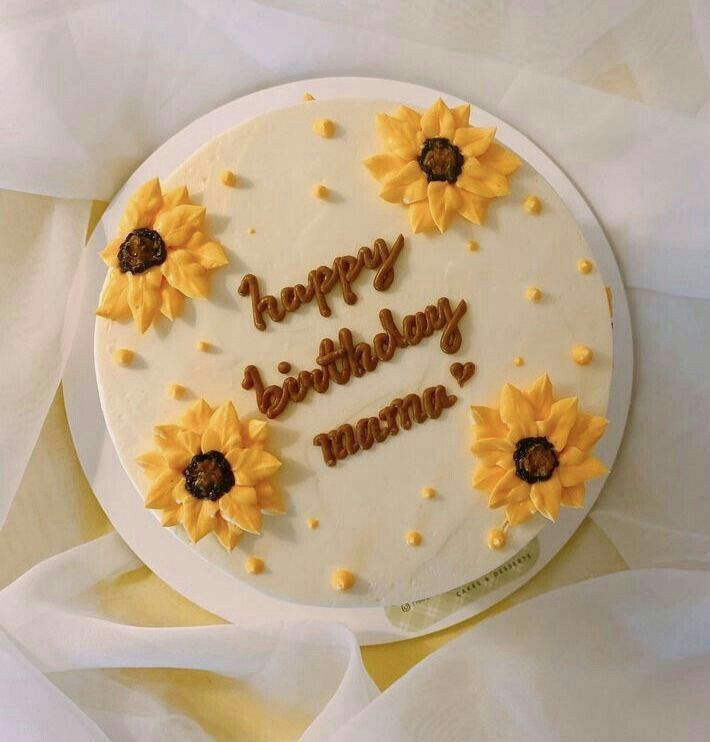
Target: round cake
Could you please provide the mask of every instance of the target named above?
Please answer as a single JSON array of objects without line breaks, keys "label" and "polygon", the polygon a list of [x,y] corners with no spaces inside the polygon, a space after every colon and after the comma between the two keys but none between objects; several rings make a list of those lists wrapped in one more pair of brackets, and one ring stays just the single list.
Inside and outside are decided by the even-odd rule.
[{"label": "round cake", "polygon": [[102,256],[109,267],[95,323],[95,357],[103,414],[122,463],[156,520],[204,557],[260,591],[297,603],[333,606],[389,605],[437,595],[497,568],[571,507],[584,507],[584,482],[606,472],[592,452],[605,427],[612,368],[610,301],[584,237],[564,203],[542,176],[495,138],[495,130],[476,126],[476,112],[434,101],[427,111],[416,111],[393,100],[309,100],[246,122],[213,138],[171,173],[158,173],[125,203],[125,212]]}]

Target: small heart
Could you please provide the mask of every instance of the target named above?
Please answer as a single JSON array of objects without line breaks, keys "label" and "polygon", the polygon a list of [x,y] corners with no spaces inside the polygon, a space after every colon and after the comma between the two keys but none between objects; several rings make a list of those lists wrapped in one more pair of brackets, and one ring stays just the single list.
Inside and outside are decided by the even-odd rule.
[{"label": "small heart", "polygon": [[459,362],[455,362],[450,367],[450,372],[461,388],[474,374],[476,369],[475,363],[470,362],[466,362],[463,364]]}]

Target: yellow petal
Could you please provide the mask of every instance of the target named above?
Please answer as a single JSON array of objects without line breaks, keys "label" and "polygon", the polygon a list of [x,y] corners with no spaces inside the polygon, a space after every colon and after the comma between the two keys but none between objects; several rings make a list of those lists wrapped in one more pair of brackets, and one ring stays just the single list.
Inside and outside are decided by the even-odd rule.
[{"label": "yellow petal", "polygon": [[554,521],[559,513],[560,507],[562,488],[559,475],[556,470],[550,479],[534,483],[531,488],[530,498],[538,511],[549,520]]},{"label": "yellow petal", "polygon": [[189,194],[187,189],[184,185],[175,188],[163,194],[163,200],[160,212],[169,210],[177,206],[185,204],[190,204]]},{"label": "yellow petal", "polygon": [[161,306],[160,310],[163,315],[172,321],[181,314],[184,306],[185,296],[179,291],[164,281],[161,287]]},{"label": "yellow petal", "polygon": [[255,489],[251,487],[242,487],[236,486],[218,501],[221,514],[226,521],[252,534],[261,534],[262,516],[259,508]]},{"label": "yellow petal", "polygon": [[122,238],[118,238],[109,242],[103,250],[99,254],[102,259],[109,267],[118,269],[119,265],[118,258],[118,251],[123,240]]},{"label": "yellow petal", "polygon": [[509,431],[507,427],[500,418],[499,410],[495,408],[480,406],[471,406],[471,411],[475,424],[474,432],[476,439],[489,438],[506,438]]},{"label": "yellow petal", "polygon": [[531,485],[523,480],[519,480],[519,483],[510,490],[507,500],[507,504],[513,504],[528,501],[530,500],[531,489]]},{"label": "yellow petal", "polygon": [[172,507],[163,509],[160,514],[161,525],[165,527],[175,526],[180,523],[180,517],[181,505],[176,504]]},{"label": "yellow petal", "polygon": [[393,154],[387,153],[372,156],[364,160],[364,165],[376,180],[383,183],[394,174],[400,171],[407,164],[407,160]]},{"label": "yellow petal", "polygon": [[412,125],[415,129],[419,129],[421,125],[421,114],[415,110],[404,105],[399,105],[395,112],[395,117]]},{"label": "yellow petal", "polygon": [[195,499],[188,491],[185,486],[185,481],[184,477],[181,477],[179,482],[178,482],[173,490],[173,496],[176,502],[181,504],[190,500]]},{"label": "yellow petal", "polygon": [[488,508],[497,508],[507,504],[509,494],[513,489],[519,485],[521,481],[517,476],[514,469],[506,471],[489,495]]},{"label": "yellow petal", "polygon": [[557,451],[560,452],[565,448],[569,434],[577,419],[577,413],[578,401],[576,397],[569,397],[558,400],[551,406],[549,415],[544,420],[539,422],[537,426],[540,435],[547,437]]},{"label": "yellow petal", "polygon": [[504,468],[496,465],[490,466],[479,464],[476,468],[472,480],[472,488],[486,491],[490,491],[495,487],[506,472]]},{"label": "yellow petal", "polygon": [[450,109],[451,110],[456,128],[467,127],[469,124],[470,112],[471,108],[470,104],[463,104]]},{"label": "yellow petal", "polygon": [[256,492],[258,505],[262,513],[273,515],[277,515],[285,513],[285,506],[281,493],[274,489],[271,484],[264,482],[256,485]]},{"label": "yellow petal", "polygon": [[223,518],[220,511],[215,517],[215,526],[214,530],[218,539],[224,548],[231,552],[237,544],[242,533],[241,529],[236,526],[229,523]]},{"label": "yellow petal", "polygon": [[458,187],[476,195],[486,198],[491,198],[503,196],[509,193],[507,177],[477,163],[474,158],[469,158],[464,164],[462,173],[457,180]]},{"label": "yellow petal", "polygon": [[463,217],[472,223],[478,225],[483,225],[485,222],[489,200],[462,189],[459,190],[459,202],[458,213]]},{"label": "yellow petal", "polygon": [[135,229],[145,227],[150,227],[158,211],[162,205],[162,196],[160,184],[157,177],[140,186],[130,198],[119,224],[119,234],[123,240],[126,235]]},{"label": "yellow petal", "polygon": [[511,505],[506,506],[506,518],[509,524],[512,526],[518,525],[526,521],[537,511],[531,500],[528,500],[523,502],[510,504]]},{"label": "yellow petal", "polygon": [[111,269],[109,272],[108,280],[101,296],[100,304],[96,311],[97,315],[111,320],[122,321],[127,319],[131,316],[131,312],[128,301],[128,283],[127,274],[122,273],[116,269]]},{"label": "yellow petal", "polygon": [[180,421],[182,427],[195,433],[201,436],[206,429],[214,411],[204,399],[200,399],[185,412]]},{"label": "yellow petal", "polygon": [[151,451],[136,458],[138,464],[149,478],[153,480],[168,467],[167,463],[161,453],[157,451]]},{"label": "yellow petal", "polygon": [[187,248],[191,254],[204,269],[211,270],[226,265],[229,261],[221,244],[215,241],[209,240],[206,235],[200,232],[196,232],[188,243]]},{"label": "yellow petal", "polygon": [[515,445],[505,438],[487,438],[478,440],[472,445],[471,450],[476,454],[484,454],[490,452],[503,452],[512,454],[515,449]]},{"label": "yellow petal", "polygon": [[176,503],[173,493],[174,488],[182,478],[182,473],[170,469],[166,469],[157,477],[146,494],[145,499],[145,507],[151,509],[165,509],[174,507]]},{"label": "yellow petal", "polygon": [[515,172],[520,166],[522,162],[515,154],[499,145],[494,141],[487,150],[478,158],[480,163],[485,166],[494,170],[499,173],[507,176]]},{"label": "yellow petal", "polygon": [[241,426],[242,434],[242,440],[245,448],[264,448],[267,440],[268,432],[268,426],[266,421],[257,419],[251,419]]},{"label": "yellow petal", "polygon": [[464,127],[456,130],[453,140],[454,144],[458,147],[465,156],[478,156],[484,153],[490,146],[493,141],[496,131],[496,127]]},{"label": "yellow petal", "polygon": [[459,197],[457,188],[443,181],[435,181],[428,184],[428,202],[431,215],[440,233],[446,232],[458,210],[459,204]]},{"label": "yellow petal", "polygon": [[192,298],[205,298],[209,292],[209,275],[207,270],[203,268],[190,251],[186,249],[171,250],[167,259],[161,266],[162,273],[170,284],[184,294]]},{"label": "yellow petal", "polygon": [[216,523],[216,514],[219,509],[219,502],[191,497],[183,501],[180,513],[181,521],[191,541],[195,543],[214,530]]},{"label": "yellow petal", "polygon": [[162,275],[158,267],[153,267],[142,273],[136,274],[127,273],[127,298],[127,302],[137,327],[141,333],[145,333],[153,322],[161,307],[162,297],[160,290]]},{"label": "yellow petal", "polygon": [[241,444],[241,434],[238,416],[233,404],[229,401],[223,404],[214,411],[207,426],[202,434],[201,447],[203,452],[216,450],[225,454]]},{"label": "yellow petal", "polygon": [[155,443],[160,449],[169,467],[181,472],[189,463],[194,455],[200,453],[200,436],[193,432],[174,425],[164,425],[155,427]]},{"label": "yellow petal", "polygon": [[506,383],[501,393],[500,417],[509,429],[509,440],[517,441],[524,438],[536,436],[538,431],[532,406],[526,396],[518,388]]},{"label": "yellow petal", "polygon": [[603,417],[593,416],[583,413],[578,413],[577,419],[572,429],[569,434],[566,445],[574,447],[583,451],[589,451],[600,439],[606,430],[609,421]]},{"label": "yellow petal", "polygon": [[235,448],[228,452],[226,456],[231,465],[238,484],[243,485],[253,485],[273,475],[280,468],[281,463],[275,456],[264,450]]},{"label": "yellow petal", "polygon": [[174,248],[186,245],[196,231],[201,231],[204,225],[205,207],[188,204],[181,204],[171,209],[161,212],[155,220],[153,227],[161,236],[168,247]]},{"label": "yellow petal", "polygon": [[585,497],[585,485],[581,483],[572,487],[562,487],[561,504],[566,507],[576,508],[580,508],[584,507]]},{"label": "yellow petal", "polygon": [[378,114],[376,121],[378,131],[385,147],[390,152],[406,160],[412,160],[418,156],[420,147],[417,137],[417,131],[412,124],[384,114]]},{"label": "yellow petal", "polygon": [[601,461],[592,456],[588,455],[583,458],[579,459],[579,454],[585,453],[575,449],[568,448],[560,458],[559,475],[561,482],[564,487],[572,487],[586,481],[606,474],[608,470]]},{"label": "yellow petal", "polygon": [[550,380],[546,373],[537,379],[533,383],[525,392],[525,394],[532,405],[536,420],[545,420],[550,414],[551,407],[553,403],[553,388]]},{"label": "yellow petal", "polygon": [[401,203],[408,204],[420,201],[427,198],[427,180],[417,161],[410,161],[402,169],[387,180],[379,195],[383,200],[393,203]]},{"label": "yellow petal", "polygon": [[452,140],[456,127],[454,117],[451,111],[440,97],[421,117],[421,128],[422,134],[425,139],[438,137],[442,137]]},{"label": "yellow petal", "polygon": [[419,233],[433,231],[437,228],[432,217],[428,202],[426,199],[425,201],[414,203],[408,207],[408,214],[411,228],[414,233]]}]

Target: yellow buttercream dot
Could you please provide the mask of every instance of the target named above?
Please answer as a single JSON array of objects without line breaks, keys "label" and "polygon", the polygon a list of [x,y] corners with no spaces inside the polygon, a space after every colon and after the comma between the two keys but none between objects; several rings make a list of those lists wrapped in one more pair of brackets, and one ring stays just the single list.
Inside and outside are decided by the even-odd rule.
[{"label": "yellow buttercream dot", "polygon": [[307,92],[305,92],[303,96],[303,100],[306,101],[311,101],[315,100],[315,98],[311,93]]},{"label": "yellow buttercream dot", "polygon": [[468,249],[473,252],[478,251],[480,247],[479,243],[475,240],[471,239],[472,240],[468,240],[467,245]]},{"label": "yellow buttercream dot", "polygon": [[252,226],[247,229],[247,234],[252,235],[256,233],[256,229]]},{"label": "yellow buttercream dot", "polygon": [[356,578],[350,571],[343,569],[338,569],[333,571],[331,578],[331,584],[334,589],[340,591],[345,591],[351,589],[355,583]]},{"label": "yellow buttercream dot", "polygon": [[405,538],[407,544],[411,546],[419,546],[422,542],[422,536],[419,532],[415,531],[408,531]]},{"label": "yellow buttercream dot", "polygon": [[317,529],[319,526],[319,520],[316,518],[309,518],[306,522],[309,529]]},{"label": "yellow buttercream dot", "polygon": [[210,349],[210,344],[206,341],[202,340],[197,343],[196,347],[198,351],[203,352],[208,352]]},{"label": "yellow buttercream dot", "polygon": [[335,133],[335,123],[328,119],[318,119],[313,124],[312,128],[315,133],[324,138],[332,138]]},{"label": "yellow buttercream dot", "polygon": [[129,349],[118,349],[114,354],[114,358],[117,363],[122,366],[127,366],[131,364],[134,358],[134,352]]},{"label": "yellow buttercream dot", "polygon": [[421,491],[421,496],[426,499],[432,499],[436,497],[436,490],[431,487],[424,487]]},{"label": "yellow buttercream dot", "polygon": [[495,550],[504,548],[507,542],[506,532],[499,528],[492,528],[487,535],[487,544],[490,549]]},{"label": "yellow buttercream dot", "polygon": [[593,360],[593,352],[588,346],[582,345],[577,345],[572,348],[570,355],[576,364],[581,365],[587,365]]},{"label": "yellow buttercream dot", "polygon": [[533,287],[528,287],[525,292],[525,295],[528,300],[534,303],[536,303],[540,301],[542,297],[542,292],[539,288]]},{"label": "yellow buttercream dot", "polygon": [[170,397],[177,400],[182,399],[185,395],[186,391],[186,387],[176,383],[174,383],[169,386],[168,391]]},{"label": "yellow buttercream dot", "polygon": [[523,203],[523,207],[527,212],[531,214],[536,215],[540,213],[542,209],[542,202],[538,197],[533,195],[529,195],[524,199]]},{"label": "yellow buttercream dot", "polygon": [[577,263],[577,267],[578,271],[582,274],[588,274],[592,272],[593,266],[592,262],[586,259],[580,259]]},{"label": "yellow buttercream dot", "polygon": [[234,187],[237,182],[237,177],[235,173],[230,170],[223,170],[220,175],[220,179],[222,183],[226,186],[230,187]]},{"label": "yellow buttercream dot", "polygon": [[523,366],[525,362],[523,358],[519,356],[517,356],[513,358],[513,364],[518,367],[519,367]]},{"label": "yellow buttercream dot", "polygon": [[328,199],[329,195],[329,190],[326,185],[321,184],[317,184],[312,188],[314,196],[322,200]]},{"label": "yellow buttercream dot", "polygon": [[250,556],[245,560],[244,567],[247,572],[251,574],[259,574],[263,571],[265,566],[264,562],[261,558],[254,556]]}]

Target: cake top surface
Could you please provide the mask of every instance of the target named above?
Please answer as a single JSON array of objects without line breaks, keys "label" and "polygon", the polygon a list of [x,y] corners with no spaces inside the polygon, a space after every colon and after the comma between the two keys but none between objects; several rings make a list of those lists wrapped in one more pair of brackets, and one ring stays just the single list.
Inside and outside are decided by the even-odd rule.
[{"label": "cake top surface", "polygon": [[[378,198],[380,188],[362,162],[383,149],[375,119],[398,105],[388,101],[314,101],[261,116],[214,138],[161,181],[164,191],[186,185],[192,202],[206,208],[205,232],[224,246],[229,263],[212,272],[208,300],[187,302],[178,320],[159,322],[143,335],[131,324],[97,319],[96,363],[106,421],[122,462],[140,493],[151,485],[136,459],[152,447],[154,426],[174,423],[201,398],[215,408],[231,400],[241,420],[264,419],[255,388],[243,388],[245,369],[252,366],[265,385],[282,385],[286,377],[317,369],[326,338],[338,349],[343,328],[350,330],[354,343],[367,342],[383,331],[382,310],[389,310],[395,326],[430,305],[447,314],[439,300],[448,300],[451,316],[463,305],[447,336],[444,327],[397,351],[369,372],[319,393],[312,389],[269,421],[268,448],[283,464],[270,480],[284,498],[286,514],[264,520],[260,535],[243,534],[230,554],[210,535],[193,546],[202,556],[259,589],[298,603],[356,606],[405,602],[441,593],[493,569],[532,539],[547,522],[540,514],[509,531],[504,549],[489,550],[486,535],[501,524],[503,512],[487,507],[489,495],[471,488],[472,475],[481,457],[472,454],[471,404],[498,407],[504,385],[526,388],[545,373],[554,381],[555,398],[577,397],[580,409],[599,417],[606,413],[612,368],[612,335],[605,288],[574,218],[548,183],[525,162],[510,178],[510,194],[492,201],[483,227],[455,217],[443,232],[413,233],[407,207]],[[349,284],[356,303],[347,304],[339,282],[324,296],[330,315],[324,317],[315,298],[276,322],[265,312],[259,330],[250,296],[237,293],[246,275],[253,275],[262,296],[280,297],[282,288],[307,283],[309,272],[368,246],[374,252],[380,239],[391,256],[391,282],[377,281],[378,269],[364,266]],[[314,437],[377,414],[395,400],[442,385],[446,390],[439,414],[327,466],[324,445],[314,445]],[[357,577],[350,590],[332,590],[337,570]],[[131,365],[117,366],[115,353],[130,348],[136,356]],[[574,349],[593,349],[593,362],[584,365],[572,357]],[[261,559],[261,570],[245,571],[245,560],[252,555]],[[578,261],[590,260],[591,271],[582,272]],[[335,124],[323,137],[323,119]],[[188,541],[183,529],[176,527],[175,537]],[[237,173],[232,183],[224,171]],[[429,487],[436,496],[421,495]]]}]

